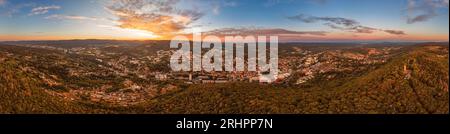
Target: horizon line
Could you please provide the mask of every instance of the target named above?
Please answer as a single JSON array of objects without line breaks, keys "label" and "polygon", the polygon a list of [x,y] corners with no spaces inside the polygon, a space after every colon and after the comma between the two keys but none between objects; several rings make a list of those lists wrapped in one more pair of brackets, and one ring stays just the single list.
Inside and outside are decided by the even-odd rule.
[{"label": "horizon line", "polygon": [[[429,42],[442,43],[449,42],[449,40],[445,41],[441,41],[437,40],[433,41],[427,40],[318,40],[314,41],[279,41],[279,43],[369,43],[374,42],[381,43],[379,42],[388,43],[422,43]],[[53,39],[45,40],[0,40],[0,43],[7,42],[30,42],[49,41],[47,42],[56,41],[85,41],[89,40],[106,41],[136,41],[140,42],[151,41],[170,41],[172,40],[156,39],[101,39],[90,38],[86,39],[59,39],[51,40]],[[192,42],[191,38],[189,41]]]}]

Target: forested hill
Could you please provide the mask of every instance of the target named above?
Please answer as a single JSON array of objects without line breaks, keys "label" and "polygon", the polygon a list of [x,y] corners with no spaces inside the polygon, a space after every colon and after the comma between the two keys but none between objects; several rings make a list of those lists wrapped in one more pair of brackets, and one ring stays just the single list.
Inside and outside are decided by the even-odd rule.
[{"label": "forested hill", "polygon": [[448,46],[438,46],[428,45],[415,47],[410,52],[395,58],[383,66],[364,75],[347,82],[341,86],[330,89],[318,89],[284,88],[276,86],[253,84],[211,85],[199,85],[178,93],[164,96],[152,101],[149,108],[147,108],[147,112],[155,113],[364,113],[387,113],[391,114],[402,113],[422,113],[426,114],[433,113],[449,114],[449,96],[448,89],[449,77]]},{"label": "forested hill", "polygon": [[5,59],[0,57],[1,62],[0,65],[0,98],[2,99],[0,102],[0,113],[5,114],[12,114],[16,113],[25,114],[57,114],[66,113],[70,114],[77,113],[116,113],[124,110],[119,110],[123,108],[114,108],[86,103],[81,102],[69,101],[56,96],[54,96],[45,91],[47,90],[42,87],[42,81],[36,76],[32,74],[24,72],[24,68],[20,66],[21,63],[13,59]]}]

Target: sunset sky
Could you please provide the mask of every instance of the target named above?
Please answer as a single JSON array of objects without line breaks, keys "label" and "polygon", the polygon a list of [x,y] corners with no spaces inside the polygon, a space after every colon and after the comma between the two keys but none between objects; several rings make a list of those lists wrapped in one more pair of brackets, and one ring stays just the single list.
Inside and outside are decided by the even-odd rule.
[{"label": "sunset sky", "polygon": [[161,0],[30,0],[0,0],[0,41],[21,40],[54,40],[77,39],[123,39],[138,40],[169,39],[174,36],[189,34],[192,28],[201,28],[205,34],[218,35],[278,35],[281,41],[417,41],[448,41],[449,31],[449,15],[448,0]]}]

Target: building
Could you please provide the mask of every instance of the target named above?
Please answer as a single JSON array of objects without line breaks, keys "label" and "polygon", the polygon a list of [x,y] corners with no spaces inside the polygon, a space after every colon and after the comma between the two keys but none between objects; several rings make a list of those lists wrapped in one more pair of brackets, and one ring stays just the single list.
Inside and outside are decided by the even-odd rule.
[{"label": "building", "polygon": [[155,77],[155,79],[160,80],[167,80],[168,78],[167,74],[156,74]]}]

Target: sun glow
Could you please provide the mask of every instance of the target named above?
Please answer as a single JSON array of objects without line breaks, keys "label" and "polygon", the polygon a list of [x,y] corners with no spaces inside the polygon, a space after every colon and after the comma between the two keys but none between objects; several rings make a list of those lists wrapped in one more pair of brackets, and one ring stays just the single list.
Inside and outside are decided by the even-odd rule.
[{"label": "sun glow", "polygon": [[135,29],[122,29],[123,33],[125,37],[128,36],[130,36],[136,38],[146,38],[153,39],[161,37],[157,35],[156,35],[151,32],[143,30]]}]

